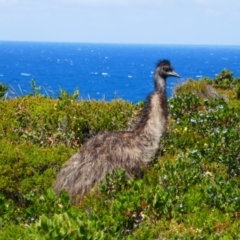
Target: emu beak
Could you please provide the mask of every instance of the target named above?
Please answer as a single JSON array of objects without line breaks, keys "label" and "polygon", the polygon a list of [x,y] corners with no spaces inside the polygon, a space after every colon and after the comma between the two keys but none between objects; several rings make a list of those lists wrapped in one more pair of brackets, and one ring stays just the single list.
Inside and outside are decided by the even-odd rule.
[{"label": "emu beak", "polygon": [[180,78],[180,74],[179,76],[175,71],[170,72],[168,73],[170,77],[171,76]]}]

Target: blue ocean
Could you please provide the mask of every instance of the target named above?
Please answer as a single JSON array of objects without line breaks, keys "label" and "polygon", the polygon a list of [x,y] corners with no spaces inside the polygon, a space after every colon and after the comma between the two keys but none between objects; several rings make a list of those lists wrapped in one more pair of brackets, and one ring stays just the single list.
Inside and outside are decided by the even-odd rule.
[{"label": "blue ocean", "polygon": [[59,94],[59,90],[62,89],[72,93],[78,88],[82,99],[93,99],[110,101],[116,98],[121,98],[128,101],[135,102],[145,99],[148,94],[153,90],[153,75],[156,63],[161,59],[169,59],[174,67],[176,72],[181,75],[181,79],[169,78],[167,84],[167,90],[168,96],[172,96],[174,87],[190,78],[197,79],[206,76],[213,78],[225,68],[233,72],[235,77],[240,77],[240,46],[204,46],[182,45],[143,45],[111,44],[64,43],[22,42],[9,42],[5,41],[0,43],[0,82],[9,87],[9,94],[20,96],[31,92],[31,81],[33,78],[37,86],[41,86],[42,93],[50,97],[56,98]]}]

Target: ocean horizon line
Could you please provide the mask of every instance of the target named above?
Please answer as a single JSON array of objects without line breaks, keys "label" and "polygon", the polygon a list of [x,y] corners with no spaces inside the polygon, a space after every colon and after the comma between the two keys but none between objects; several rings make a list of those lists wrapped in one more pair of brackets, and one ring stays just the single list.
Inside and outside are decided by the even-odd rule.
[{"label": "ocean horizon line", "polygon": [[122,42],[124,43],[118,42],[87,42],[67,41],[49,41],[33,40],[0,40],[0,44],[3,43],[37,43],[56,44],[79,44],[102,45],[120,45],[133,46],[131,45],[140,46],[171,46],[182,47],[180,46],[193,47],[240,47],[240,43],[239,45],[225,44],[204,44],[180,43],[128,43]]}]

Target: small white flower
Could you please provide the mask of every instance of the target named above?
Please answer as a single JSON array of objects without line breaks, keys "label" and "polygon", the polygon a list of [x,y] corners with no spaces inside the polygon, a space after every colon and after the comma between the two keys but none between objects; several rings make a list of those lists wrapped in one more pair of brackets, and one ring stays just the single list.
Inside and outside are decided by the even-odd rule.
[{"label": "small white flower", "polygon": [[193,154],[199,151],[196,149],[193,150],[189,152],[192,154]]}]

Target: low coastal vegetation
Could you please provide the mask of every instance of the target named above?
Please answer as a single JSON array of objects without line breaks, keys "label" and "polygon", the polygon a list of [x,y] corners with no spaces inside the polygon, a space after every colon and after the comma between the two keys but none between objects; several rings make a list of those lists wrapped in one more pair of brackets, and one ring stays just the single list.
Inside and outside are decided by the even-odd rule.
[{"label": "low coastal vegetation", "polygon": [[240,215],[240,78],[234,78],[232,72],[224,70],[213,79],[205,78],[198,81],[190,80],[176,88],[174,96],[169,99],[169,122],[166,134],[160,144],[159,150],[141,179],[126,179],[123,168],[106,177],[105,181],[99,186],[99,193],[89,194],[81,205],[71,205],[68,195],[64,192],[57,197],[51,189],[58,172],[68,158],[78,150],[86,140],[100,131],[125,129],[134,121],[141,111],[143,103],[134,104],[117,99],[110,102],[77,100],[79,94],[77,89],[72,95],[62,89],[58,99],[52,99],[41,94],[41,89],[32,82],[33,91],[29,95],[10,99],[3,99],[7,88],[0,84],[0,225],[0,239],[117,239],[239,239]]}]

